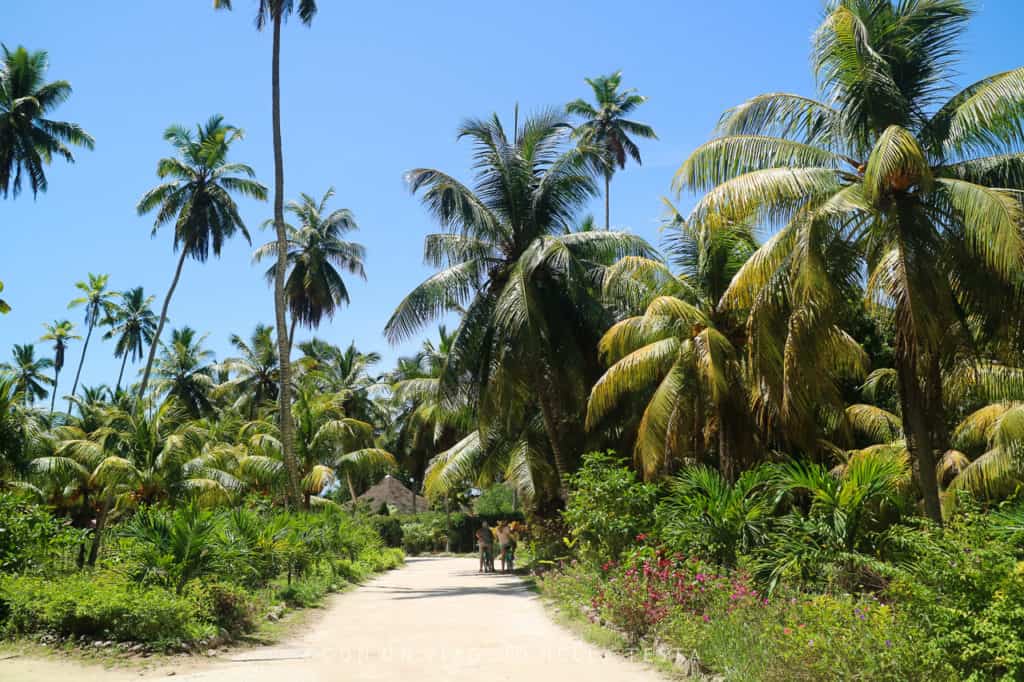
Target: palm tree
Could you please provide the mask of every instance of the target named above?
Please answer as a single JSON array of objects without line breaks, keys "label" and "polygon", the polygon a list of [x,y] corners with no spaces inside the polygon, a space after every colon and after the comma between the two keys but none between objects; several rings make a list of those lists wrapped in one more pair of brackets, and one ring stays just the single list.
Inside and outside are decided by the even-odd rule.
[{"label": "palm tree", "polygon": [[656,132],[648,125],[624,118],[647,100],[633,89],[620,91],[621,70],[610,75],[584,80],[593,90],[596,106],[583,99],[577,99],[567,105],[566,112],[585,121],[576,128],[575,134],[581,142],[596,150],[605,183],[605,230],[610,229],[610,182],[616,170],[624,168],[628,158],[632,158],[637,164],[642,164],[639,149],[630,136],[657,140]]},{"label": "palm tree", "polygon": [[120,300],[116,305],[105,323],[111,327],[104,336],[105,341],[116,337],[114,358],[121,357],[122,361],[115,389],[115,394],[120,389],[127,360],[130,355],[133,362],[137,362],[142,358],[146,345],[153,343],[156,327],[156,317],[151,308],[154,297],[145,295],[142,287],[136,287],[118,295]]},{"label": "palm tree", "polygon": [[321,391],[340,394],[347,416],[370,422],[379,421],[384,416],[379,406],[374,400],[371,391],[380,384],[377,376],[370,375],[370,369],[380,361],[381,355],[375,352],[364,353],[352,342],[345,350],[316,338],[299,345],[303,355],[298,361],[303,383],[314,386]]},{"label": "palm tree", "polygon": [[[11,308],[9,304],[4,300],[0,298],[0,314],[6,314],[10,312]],[[0,292],[2,292],[4,288],[3,282],[0,280]]]},{"label": "palm tree", "polygon": [[[289,202],[287,209],[299,220],[299,229],[287,224],[287,263],[289,270],[285,278],[285,293],[291,316],[288,343],[290,349],[294,343],[294,331],[297,323],[312,329],[318,328],[324,315],[330,320],[339,306],[350,303],[349,292],[338,268],[366,278],[364,268],[365,248],[360,244],[341,239],[341,235],[358,228],[353,215],[348,209],[337,209],[325,215],[328,201],[334,196],[334,189],[330,188],[319,202],[307,194],[302,194],[299,202]],[[275,282],[279,261],[276,257],[278,244],[274,241],[261,246],[253,255],[254,263],[273,256],[275,260],[266,273],[268,282]]]},{"label": "palm tree", "polygon": [[744,219],[752,216],[782,226],[737,275],[723,302],[728,307],[747,310],[783,268],[791,269],[794,295],[805,313],[790,324],[802,327],[833,317],[848,270],[839,275],[827,268],[820,253],[838,243],[869,269],[869,296],[892,306],[896,329],[895,350],[901,410],[928,516],[941,523],[935,454],[945,450],[941,371],[952,344],[970,345],[964,313],[980,320],[1005,315],[1005,298],[991,292],[1016,292],[1024,256],[1020,191],[1024,190],[1024,154],[1017,152],[1024,115],[1024,67],[992,75],[949,97],[948,86],[955,71],[955,45],[971,14],[964,0],[894,4],[889,0],[841,0],[834,2],[815,36],[813,55],[822,101],[784,92],[761,95],[725,113],[719,124],[719,136],[695,151],[677,173],[677,186],[706,192],[690,216],[698,222],[714,214]]},{"label": "palm tree", "polygon": [[87,351],[93,330],[97,323],[106,324],[114,308],[113,300],[118,296],[117,292],[107,290],[109,274],[95,275],[89,272],[87,281],[76,282],[75,286],[82,293],[81,297],[72,300],[69,304],[69,309],[84,305],[85,313],[84,322],[87,327],[87,332],[68,405],[69,416],[72,404],[70,400],[76,393]]},{"label": "palm tree", "polygon": [[22,398],[27,408],[33,401],[45,398],[48,394],[47,386],[52,384],[53,380],[44,374],[44,370],[53,367],[53,361],[48,358],[35,359],[35,348],[33,344],[14,344],[12,352],[13,362],[0,364],[0,370],[14,378],[16,391]]},{"label": "palm tree", "polygon": [[54,372],[53,389],[51,399],[50,413],[53,414],[59,379],[59,374],[64,365],[66,349],[69,341],[81,339],[81,337],[72,333],[74,325],[68,319],[44,325],[46,332],[40,341],[54,341],[54,358],[53,362]]},{"label": "palm tree", "polygon": [[630,234],[602,231],[573,232],[577,211],[597,192],[584,150],[564,148],[568,130],[559,114],[549,113],[530,118],[511,141],[496,114],[491,120],[469,120],[460,128],[459,137],[470,137],[475,144],[476,190],[435,169],[415,169],[407,175],[412,192],[424,191],[423,202],[447,231],[425,238],[425,259],[441,270],[418,286],[401,302],[386,325],[385,334],[392,343],[404,339],[454,306],[466,309],[452,346],[442,383],[450,393],[469,380],[478,396],[481,429],[512,421],[524,424],[530,420],[526,403],[538,400],[558,475],[570,472],[582,435],[575,432],[581,418],[587,383],[596,371],[595,342],[610,320],[595,296],[592,283],[600,279],[604,266],[626,255],[648,255],[652,250],[643,240]]},{"label": "palm tree", "polygon": [[73,163],[74,157],[67,145],[77,145],[91,150],[94,146],[94,139],[77,124],[47,119],[46,115],[70,97],[72,90],[68,81],[43,82],[49,59],[45,51],[30,52],[20,46],[13,51],[0,44],[4,59],[0,67],[0,192],[5,198],[11,191],[15,197],[21,192],[23,172],[27,175],[34,196],[48,188],[43,166],[50,164],[55,154]]},{"label": "palm tree", "polygon": [[254,180],[255,173],[248,165],[228,162],[227,157],[232,143],[242,138],[243,130],[224,123],[222,116],[214,115],[203,125],[198,125],[195,134],[180,125],[171,125],[163,136],[176,150],[177,156],[163,158],[158,162],[157,175],[162,179],[171,178],[148,192],[138,201],[137,212],[142,215],[158,208],[153,234],[163,225],[174,221],[174,249],[181,252],[174,275],[163,304],[159,321],[153,338],[138,395],[140,399],[145,395],[168,309],[186,258],[190,257],[204,263],[211,253],[218,258],[226,240],[239,232],[252,243],[232,195],[236,193],[261,200],[266,199],[266,188]]},{"label": "palm tree", "polygon": [[231,334],[230,342],[242,355],[225,359],[220,367],[235,374],[235,378],[221,384],[219,390],[238,392],[238,397],[235,406],[239,410],[248,404],[250,419],[256,419],[258,410],[265,401],[276,399],[278,388],[278,360],[272,327],[258,323],[248,342],[236,334]]},{"label": "palm tree", "polygon": [[[273,141],[275,173],[274,194],[274,222],[277,240],[278,264],[274,282],[274,295],[280,372],[279,413],[283,447],[283,457],[287,471],[289,497],[294,505],[298,503],[300,486],[298,467],[293,455],[290,391],[291,387],[290,350],[291,339],[287,329],[286,308],[285,275],[287,267],[288,238],[284,215],[284,178],[280,104],[280,69],[281,29],[284,19],[297,9],[297,14],[304,25],[310,25],[317,11],[316,0],[263,0],[259,0],[256,21],[257,30],[262,30],[268,22],[273,26],[271,80]],[[214,0],[214,8],[231,10],[232,6],[231,0]]]},{"label": "palm tree", "polygon": [[213,352],[202,347],[207,335],[199,336],[190,326],[173,330],[171,341],[164,348],[164,352],[155,364],[154,373],[155,380],[153,388],[156,394],[174,398],[194,419],[212,412],[213,407],[210,398],[210,392],[214,385],[212,360]]}]

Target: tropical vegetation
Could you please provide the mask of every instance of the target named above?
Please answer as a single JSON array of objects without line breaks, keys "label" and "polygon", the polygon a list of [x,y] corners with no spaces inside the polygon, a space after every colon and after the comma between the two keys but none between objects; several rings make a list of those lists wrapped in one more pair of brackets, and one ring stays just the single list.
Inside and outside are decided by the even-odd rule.
[{"label": "tropical vegetation", "polygon": [[[46,352],[21,342],[0,369],[0,511],[12,520],[0,534],[0,631],[182,642],[252,627],[253,614],[278,602],[301,603],[398,561],[399,546],[411,553],[466,547],[472,516],[524,519],[522,544],[543,593],[633,647],[649,647],[687,669],[735,679],[1024,679],[1021,564],[1024,521],[1024,305],[1024,66],[957,87],[960,44],[973,12],[965,0],[830,0],[810,46],[817,92],[758,94],[723,113],[709,140],[678,161],[657,246],[611,224],[610,181],[658,137],[633,115],[646,98],[624,86],[621,72],[587,79],[595,102],[578,99],[527,116],[466,118],[456,129],[471,162],[468,177],[425,165],[405,173],[407,187],[437,225],[424,239],[423,256],[432,273],[399,301],[382,331],[389,343],[414,342],[415,351],[382,368],[381,352],[331,341],[330,326],[356,294],[346,277],[367,278],[369,253],[349,236],[357,227],[354,211],[333,205],[334,189],[285,202],[280,102],[281,25],[293,13],[308,26],[318,9],[313,1],[260,0],[256,27],[272,27],[273,238],[251,256],[273,288],[275,319],[226,334],[229,354],[220,358],[185,311],[168,314],[185,261],[219,256],[232,236],[250,237],[238,202],[269,197],[252,167],[234,161],[243,132],[217,115],[192,129],[174,125],[164,133],[174,152],[156,163],[160,184],[142,197],[136,210],[173,229],[177,268],[158,315],[141,287],[121,287],[117,274],[90,274],[71,305],[85,308],[81,335],[63,318],[46,325]],[[24,171],[34,191],[45,188],[42,166],[67,143],[92,143],[77,127],[41,119],[71,88],[41,82],[45,56],[8,49],[0,79],[0,189],[17,196]],[[408,517],[357,499],[387,473],[428,496],[431,510]],[[119,370],[105,385],[78,385],[93,332],[112,343]],[[53,412],[67,351],[81,355],[66,414]],[[604,198],[604,229],[586,212]]]}]

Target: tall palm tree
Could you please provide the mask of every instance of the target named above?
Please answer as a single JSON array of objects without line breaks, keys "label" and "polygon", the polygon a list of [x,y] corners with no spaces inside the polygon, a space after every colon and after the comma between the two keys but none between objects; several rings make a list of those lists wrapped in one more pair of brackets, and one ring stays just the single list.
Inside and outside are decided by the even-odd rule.
[{"label": "tall palm tree", "polygon": [[48,394],[47,387],[54,382],[43,371],[53,367],[53,360],[35,357],[35,348],[33,344],[14,344],[12,351],[13,362],[0,364],[0,371],[13,377],[15,381],[16,392],[23,398],[26,407],[31,405],[32,401],[45,398]]},{"label": "tall palm tree", "polygon": [[107,274],[97,275],[89,273],[86,281],[76,282],[75,287],[83,294],[69,303],[69,309],[84,305],[84,322],[87,328],[87,332],[68,404],[68,414],[70,414],[72,404],[70,398],[75,395],[89,344],[94,328],[97,324],[105,324],[109,318],[114,308],[114,299],[118,296],[117,292],[111,291],[107,289],[109,278]]},{"label": "tall palm tree", "polygon": [[[278,266],[274,282],[274,297],[280,370],[279,413],[283,447],[283,455],[288,477],[288,495],[294,505],[298,503],[300,486],[298,467],[293,454],[292,432],[293,428],[290,404],[291,375],[290,358],[290,337],[287,326],[286,311],[285,272],[287,268],[288,238],[284,215],[284,184],[283,151],[281,136],[280,83],[281,30],[283,21],[295,11],[303,24],[310,25],[317,11],[316,0],[259,0],[256,18],[256,28],[261,31],[269,22],[272,27],[271,87],[273,142],[275,172],[273,216],[277,240]],[[232,6],[231,0],[214,0],[214,8],[231,10]]]},{"label": "tall palm tree", "polygon": [[142,286],[118,294],[119,300],[114,307],[106,323],[110,328],[104,335],[104,341],[115,338],[115,358],[123,358],[114,392],[119,392],[129,354],[133,362],[138,362],[143,356],[146,345],[151,344],[154,338],[157,324],[156,317],[151,308],[154,296],[145,296]]},{"label": "tall palm tree", "polygon": [[593,90],[595,105],[581,98],[570,102],[566,108],[567,114],[584,120],[576,129],[577,137],[596,151],[605,181],[605,230],[610,229],[610,182],[616,170],[624,168],[628,158],[632,158],[638,165],[642,163],[639,148],[630,136],[648,139],[657,139],[657,135],[651,126],[625,118],[640,105],[647,101],[646,97],[639,95],[635,89],[619,90],[621,83],[621,70],[610,75],[584,80]]},{"label": "tall palm tree", "polygon": [[842,244],[868,268],[870,298],[892,306],[896,328],[895,349],[901,410],[928,516],[941,523],[936,473],[936,452],[945,450],[944,438],[941,369],[950,344],[960,339],[970,346],[965,314],[981,319],[1005,314],[1005,299],[990,292],[1016,292],[1024,258],[1020,193],[1024,188],[1024,155],[1018,152],[1024,120],[1024,67],[987,77],[950,96],[949,87],[956,68],[956,44],[971,14],[964,0],[904,3],[887,0],[834,0],[814,39],[813,58],[822,99],[781,92],[761,95],[723,114],[718,137],[696,150],[677,172],[677,186],[706,192],[690,216],[698,222],[715,213],[745,219],[751,216],[782,226],[737,275],[723,304],[747,310],[783,268],[791,268],[795,294],[804,311],[790,326],[803,327],[834,315],[845,278],[828,269],[820,253],[831,244]]},{"label": "tall palm tree", "polygon": [[266,200],[266,187],[253,179],[255,174],[251,166],[227,161],[231,145],[243,136],[243,130],[224,123],[223,117],[216,115],[197,127],[195,133],[179,125],[171,125],[163,136],[175,149],[178,155],[161,159],[157,166],[157,175],[162,179],[171,178],[148,192],[138,201],[137,212],[142,215],[158,208],[153,234],[164,224],[174,222],[174,249],[181,252],[172,281],[165,298],[150,348],[138,395],[141,400],[145,394],[171,299],[178,283],[185,260],[189,257],[204,263],[211,253],[218,258],[226,240],[239,231],[251,244],[251,239],[242,220],[232,193],[261,200]]},{"label": "tall palm tree", "polygon": [[446,230],[425,238],[425,260],[441,270],[418,286],[400,303],[384,329],[390,342],[403,340],[454,306],[465,308],[441,383],[451,392],[467,381],[472,383],[479,399],[482,430],[509,421],[528,422],[529,404],[537,399],[558,474],[569,473],[582,439],[576,428],[582,417],[587,384],[598,370],[594,350],[598,336],[611,320],[597,300],[592,286],[606,265],[625,255],[648,255],[652,250],[642,239],[628,234],[604,231],[572,232],[577,211],[597,192],[586,153],[579,149],[565,148],[568,131],[561,116],[549,112],[529,119],[511,140],[496,115],[489,120],[469,120],[461,126],[458,137],[469,137],[475,144],[476,189],[472,189],[442,171],[416,168],[407,175],[412,192],[424,191],[423,202]]},{"label": "tall palm tree", "polygon": [[213,407],[210,398],[210,393],[214,385],[212,360],[214,352],[202,347],[207,335],[199,336],[190,326],[173,330],[170,343],[166,345],[154,368],[154,393],[175,399],[194,419],[212,412]]},{"label": "tall palm tree", "polygon": [[48,63],[47,53],[43,51],[30,52],[20,46],[11,52],[6,46],[0,45],[3,55],[0,71],[0,192],[5,198],[11,191],[15,197],[21,192],[23,172],[27,177],[34,196],[48,187],[43,166],[50,164],[55,154],[73,163],[75,158],[67,145],[75,145],[93,149],[95,140],[77,124],[49,119],[44,117],[70,97],[72,90],[69,82],[61,80],[48,83],[44,81]]},{"label": "tall palm tree", "polygon": [[231,373],[235,374],[235,378],[221,384],[219,390],[237,392],[238,396],[235,407],[239,409],[249,406],[249,419],[256,419],[258,410],[265,401],[276,399],[278,388],[278,360],[272,327],[258,323],[248,342],[236,334],[232,334],[229,341],[242,355],[225,359],[221,367]]},{"label": "tall palm tree", "polygon": [[[307,194],[301,194],[298,202],[289,202],[287,209],[298,219],[300,227],[286,225],[288,251],[286,260],[289,270],[285,278],[285,293],[291,316],[288,341],[290,349],[294,342],[294,333],[297,323],[312,329],[318,328],[324,316],[332,320],[337,307],[350,302],[349,293],[339,268],[366,279],[364,268],[365,248],[360,244],[342,239],[344,233],[358,229],[353,214],[347,209],[338,209],[326,214],[328,201],[334,196],[334,189],[330,188],[319,202]],[[252,257],[255,263],[270,257],[276,258],[266,274],[268,282],[274,283],[280,259],[276,259],[278,244],[276,240],[259,247]]]},{"label": "tall palm tree", "polygon": [[74,324],[67,320],[44,324],[46,331],[40,341],[54,341],[54,357],[53,362],[54,372],[53,389],[51,399],[50,413],[53,414],[59,379],[59,375],[64,365],[65,359],[65,353],[69,341],[81,339],[78,335],[73,334]]}]

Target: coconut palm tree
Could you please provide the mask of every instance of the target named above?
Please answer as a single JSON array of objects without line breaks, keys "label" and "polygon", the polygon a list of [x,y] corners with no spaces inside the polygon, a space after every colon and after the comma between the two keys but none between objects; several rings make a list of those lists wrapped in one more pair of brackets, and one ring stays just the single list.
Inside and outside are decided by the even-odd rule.
[{"label": "coconut palm tree", "polygon": [[[272,27],[271,87],[273,144],[275,172],[273,217],[277,241],[278,264],[274,282],[274,294],[280,373],[279,404],[279,416],[283,446],[283,457],[287,471],[289,497],[294,505],[298,503],[300,488],[298,466],[293,456],[292,430],[290,402],[291,377],[290,358],[290,347],[291,339],[287,328],[285,278],[287,267],[288,237],[284,215],[284,184],[283,149],[281,137],[280,74],[281,30],[283,21],[295,11],[303,24],[310,25],[317,11],[316,0],[259,0],[256,18],[256,30],[262,30],[269,22]],[[214,8],[231,10],[232,6],[231,0],[214,0]]]},{"label": "coconut palm tree", "polygon": [[59,374],[64,365],[66,349],[69,341],[81,339],[81,337],[72,333],[74,326],[70,321],[64,320],[44,325],[46,332],[40,339],[40,341],[54,341],[54,357],[53,362],[54,372],[53,389],[51,399],[50,413],[53,414],[59,379]]},{"label": "coconut palm tree", "polygon": [[153,393],[175,399],[192,418],[198,418],[211,412],[213,408],[210,398],[210,393],[214,386],[212,358],[213,352],[202,347],[207,335],[198,336],[195,330],[188,327],[173,330],[170,343],[165,346],[162,354],[155,364]]},{"label": "coconut palm tree", "polygon": [[55,155],[73,163],[74,157],[68,146],[73,145],[93,149],[95,140],[76,123],[51,120],[45,116],[70,97],[72,90],[69,82],[61,80],[48,83],[44,81],[49,59],[45,51],[30,52],[20,46],[13,51],[0,44],[3,56],[0,72],[0,193],[6,198],[10,191],[15,197],[21,192],[23,173],[26,175],[34,196],[48,187],[44,169]]},{"label": "coconut palm tree", "polygon": [[43,371],[53,367],[53,360],[35,357],[35,348],[33,344],[14,344],[12,351],[13,362],[0,364],[0,371],[14,378],[17,395],[21,396],[26,407],[30,406],[33,400],[44,399],[48,394],[47,386],[52,385],[53,381]]},{"label": "coconut palm tree", "polygon": [[805,328],[834,316],[848,271],[830,272],[820,253],[830,245],[841,244],[869,270],[869,297],[893,308],[896,363],[902,417],[928,515],[941,522],[936,473],[936,453],[946,450],[938,417],[943,414],[941,373],[952,344],[971,345],[965,313],[981,319],[1005,316],[1006,299],[991,292],[1016,292],[1024,256],[1020,194],[1024,187],[1024,155],[1018,152],[1024,115],[1024,67],[987,77],[950,96],[949,86],[956,68],[956,44],[971,14],[964,0],[896,4],[888,0],[841,0],[833,2],[814,39],[813,59],[821,93],[820,101],[787,92],[761,95],[725,113],[718,126],[719,136],[696,150],[677,172],[677,187],[706,192],[690,216],[698,222],[714,214],[746,219],[752,216],[782,227],[739,272],[723,301],[726,306],[748,310],[783,268],[788,268],[801,316],[791,318],[792,327]]},{"label": "coconut palm tree", "polygon": [[471,383],[479,400],[481,428],[518,420],[517,433],[528,420],[526,405],[537,399],[558,474],[569,473],[582,439],[578,432],[588,383],[598,370],[593,348],[609,320],[592,287],[606,265],[625,255],[648,255],[652,249],[641,239],[630,234],[602,231],[573,232],[577,211],[597,192],[585,150],[564,147],[569,132],[560,114],[548,113],[530,118],[511,140],[496,115],[488,120],[468,120],[458,133],[473,140],[477,178],[475,190],[437,169],[415,169],[407,175],[412,192],[423,191],[423,202],[446,230],[426,237],[425,259],[440,270],[414,289],[399,305],[384,328],[390,342],[403,340],[456,305],[465,309],[442,381],[446,391],[458,391],[465,380]]},{"label": "coconut palm tree", "polygon": [[[296,386],[296,399],[293,405],[294,419],[296,426],[296,451],[299,458],[304,506],[309,507],[313,498],[336,483],[338,472],[344,473],[353,499],[355,494],[353,477],[369,468],[395,465],[394,457],[386,451],[373,445],[373,425],[346,415],[341,395],[319,391],[314,386]],[[281,433],[278,425],[264,420],[249,422],[241,429],[240,434],[252,454],[242,463],[241,472],[258,483],[276,483],[286,474],[284,464],[281,460]]]},{"label": "coconut palm tree", "polygon": [[83,295],[69,302],[68,309],[84,306],[84,322],[87,328],[86,336],[68,404],[68,414],[70,414],[72,404],[70,400],[76,393],[88,347],[94,328],[97,324],[106,324],[114,308],[114,301],[118,294],[107,289],[109,278],[107,274],[97,275],[89,273],[86,281],[78,281],[75,285]]},{"label": "coconut palm tree", "polygon": [[[4,300],[0,298],[0,314],[6,314],[10,312],[11,308],[9,304]],[[2,292],[4,288],[3,282],[0,280],[0,292]]]},{"label": "coconut palm tree", "polygon": [[120,390],[126,364],[130,355],[133,363],[141,359],[147,345],[153,342],[157,325],[156,317],[151,308],[155,297],[145,295],[142,287],[136,287],[118,295],[119,299],[106,323],[110,328],[104,335],[104,340],[115,339],[115,358],[123,358],[115,388],[115,393]]},{"label": "coconut palm tree", "polygon": [[[338,209],[327,214],[327,203],[334,195],[334,189],[330,188],[319,202],[307,194],[302,194],[299,201],[289,202],[287,208],[298,220],[300,227],[286,226],[288,251],[286,260],[289,270],[285,277],[285,293],[291,317],[289,332],[289,349],[294,343],[294,333],[297,323],[312,329],[318,328],[323,317],[333,319],[336,309],[350,301],[348,290],[339,269],[366,278],[364,269],[365,249],[361,244],[344,240],[341,236],[358,228],[353,215],[348,209]],[[269,283],[275,282],[279,261],[276,257],[278,244],[276,240],[261,246],[252,256],[255,263],[271,257],[275,260],[265,273]]]},{"label": "coconut palm tree", "polygon": [[163,136],[176,150],[177,156],[163,158],[158,162],[157,175],[162,179],[170,179],[146,193],[139,201],[137,211],[141,215],[158,208],[153,234],[164,224],[174,222],[174,249],[181,252],[172,281],[165,298],[153,338],[138,395],[140,400],[145,395],[171,298],[178,283],[185,260],[190,257],[199,262],[205,262],[211,253],[218,258],[226,240],[239,232],[252,243],[232,194],[238,194],[260,200],[266,200],[266,187],[254,180],[255,172],[247,165],[227,161],[231,145],[243,136],[243,130],[224,123],[223,117],[216,115],[197,127],[195,133],[179,125],[171,125]]},{"label": "coconut palm tree", "polygon": [[237,393],[238,397],[234,405],[236,409],[243,409],[248,406],[249,420],[255,419],[259,408],[267,401],[276,399],[278,388],[278,360],[272,327],[258,323],[248,342],[236,334],[232,334],[229,341],[242,355],[225,359],[221,366],[225,370],[235,374],[235,378],[221,384],[219,390]]},{"label": "coconut palm tree", "polygon": [[648,99],[638,94],[635,89],[620,90],[622,72],[618,71],[610,75],[584,80],[593,90],[595,105],[581,98],[570,102],[566,108],[567,113],[584,121],[576,128],[575,135],[584,143],[596,151],[605,183],[605,230],[610,229],[610,182],[616,170],[624,168],[628,158],[632,158],[637,164],[642,164],[639,149],[631,136],[647,139],[658,139],[655,131],[648,125],[624,118]]},{"label": "coconut palm tree", "polygon": [[370,374],[370,369],[380,361],[381,355],[375,352],[365,353],[359,350],[353,341],[344,350],[320,339],[314,338],[299,345],[303,355],[298,361],[303,383],[317,387],[321,391],[340,394],[345,412],[348,416],[368,422],[380,421],[384,416],[370,391],[380,385],[379,378]]}]

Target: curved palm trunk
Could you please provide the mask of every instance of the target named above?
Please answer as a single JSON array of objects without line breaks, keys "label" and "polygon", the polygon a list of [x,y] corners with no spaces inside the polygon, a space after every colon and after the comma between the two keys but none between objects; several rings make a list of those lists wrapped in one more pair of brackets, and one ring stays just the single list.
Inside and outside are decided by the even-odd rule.
[{"label": "curved palm trunk", "polygon": [[115,389],[115,394],[119,391],[127,361],[128,356],[128,352],[124,352],[122,362],[120,369]]},{"label": "curved palm trunk", "polygon": [[[55,407],[55,400],[57,395],[59,383],[59,377],[60,369],[55,363],[54,383],[51,398],[50,413],[52,417]],[[69,414],[70,412],[70,400],[69,402]]]},{"label": "curved palm trunk", "polygon": [[178,283],[187,254],[186,250],[182,249],[181,255],[177,264],[173,279],[167,294],[164,300],[158,325],[151,344],[146,365],[138,395],[138,400],[140,404],[144,398],[148,384],[160,337],[166,321],[169,304]]},{"label": "curved palm trunk", "polygon": [[274,295],[280,375],[279,404],[279,415],[282,450],[288,480],[287,493],[289,504],[297,506],[301,499],[299,476],[297,464],[294,458],[293,427],[290,405],[290,337],[287,326],[284,293],[284,281],[287,264],[287,238],[283,213],[283,194],[284,188],[280,106],[280,45],[282,16],[279,10],[273,17],[272,73],[272,116],[275,175],[274,198],[274,220],[278,249],[274,288]]},{"label": "curved palm trunk", "polygon": [[[72,408],[72,402],[70,398],[75,395],[86,355],[87,350],[95,324],[95,316],[92,316],[87,335],[84,342],[79,364],[76,373],[72,391],[69,396],[67,407],[67,415],[70,416]],[[54,389],[54,394],[56,394],[56,385]]]}]

